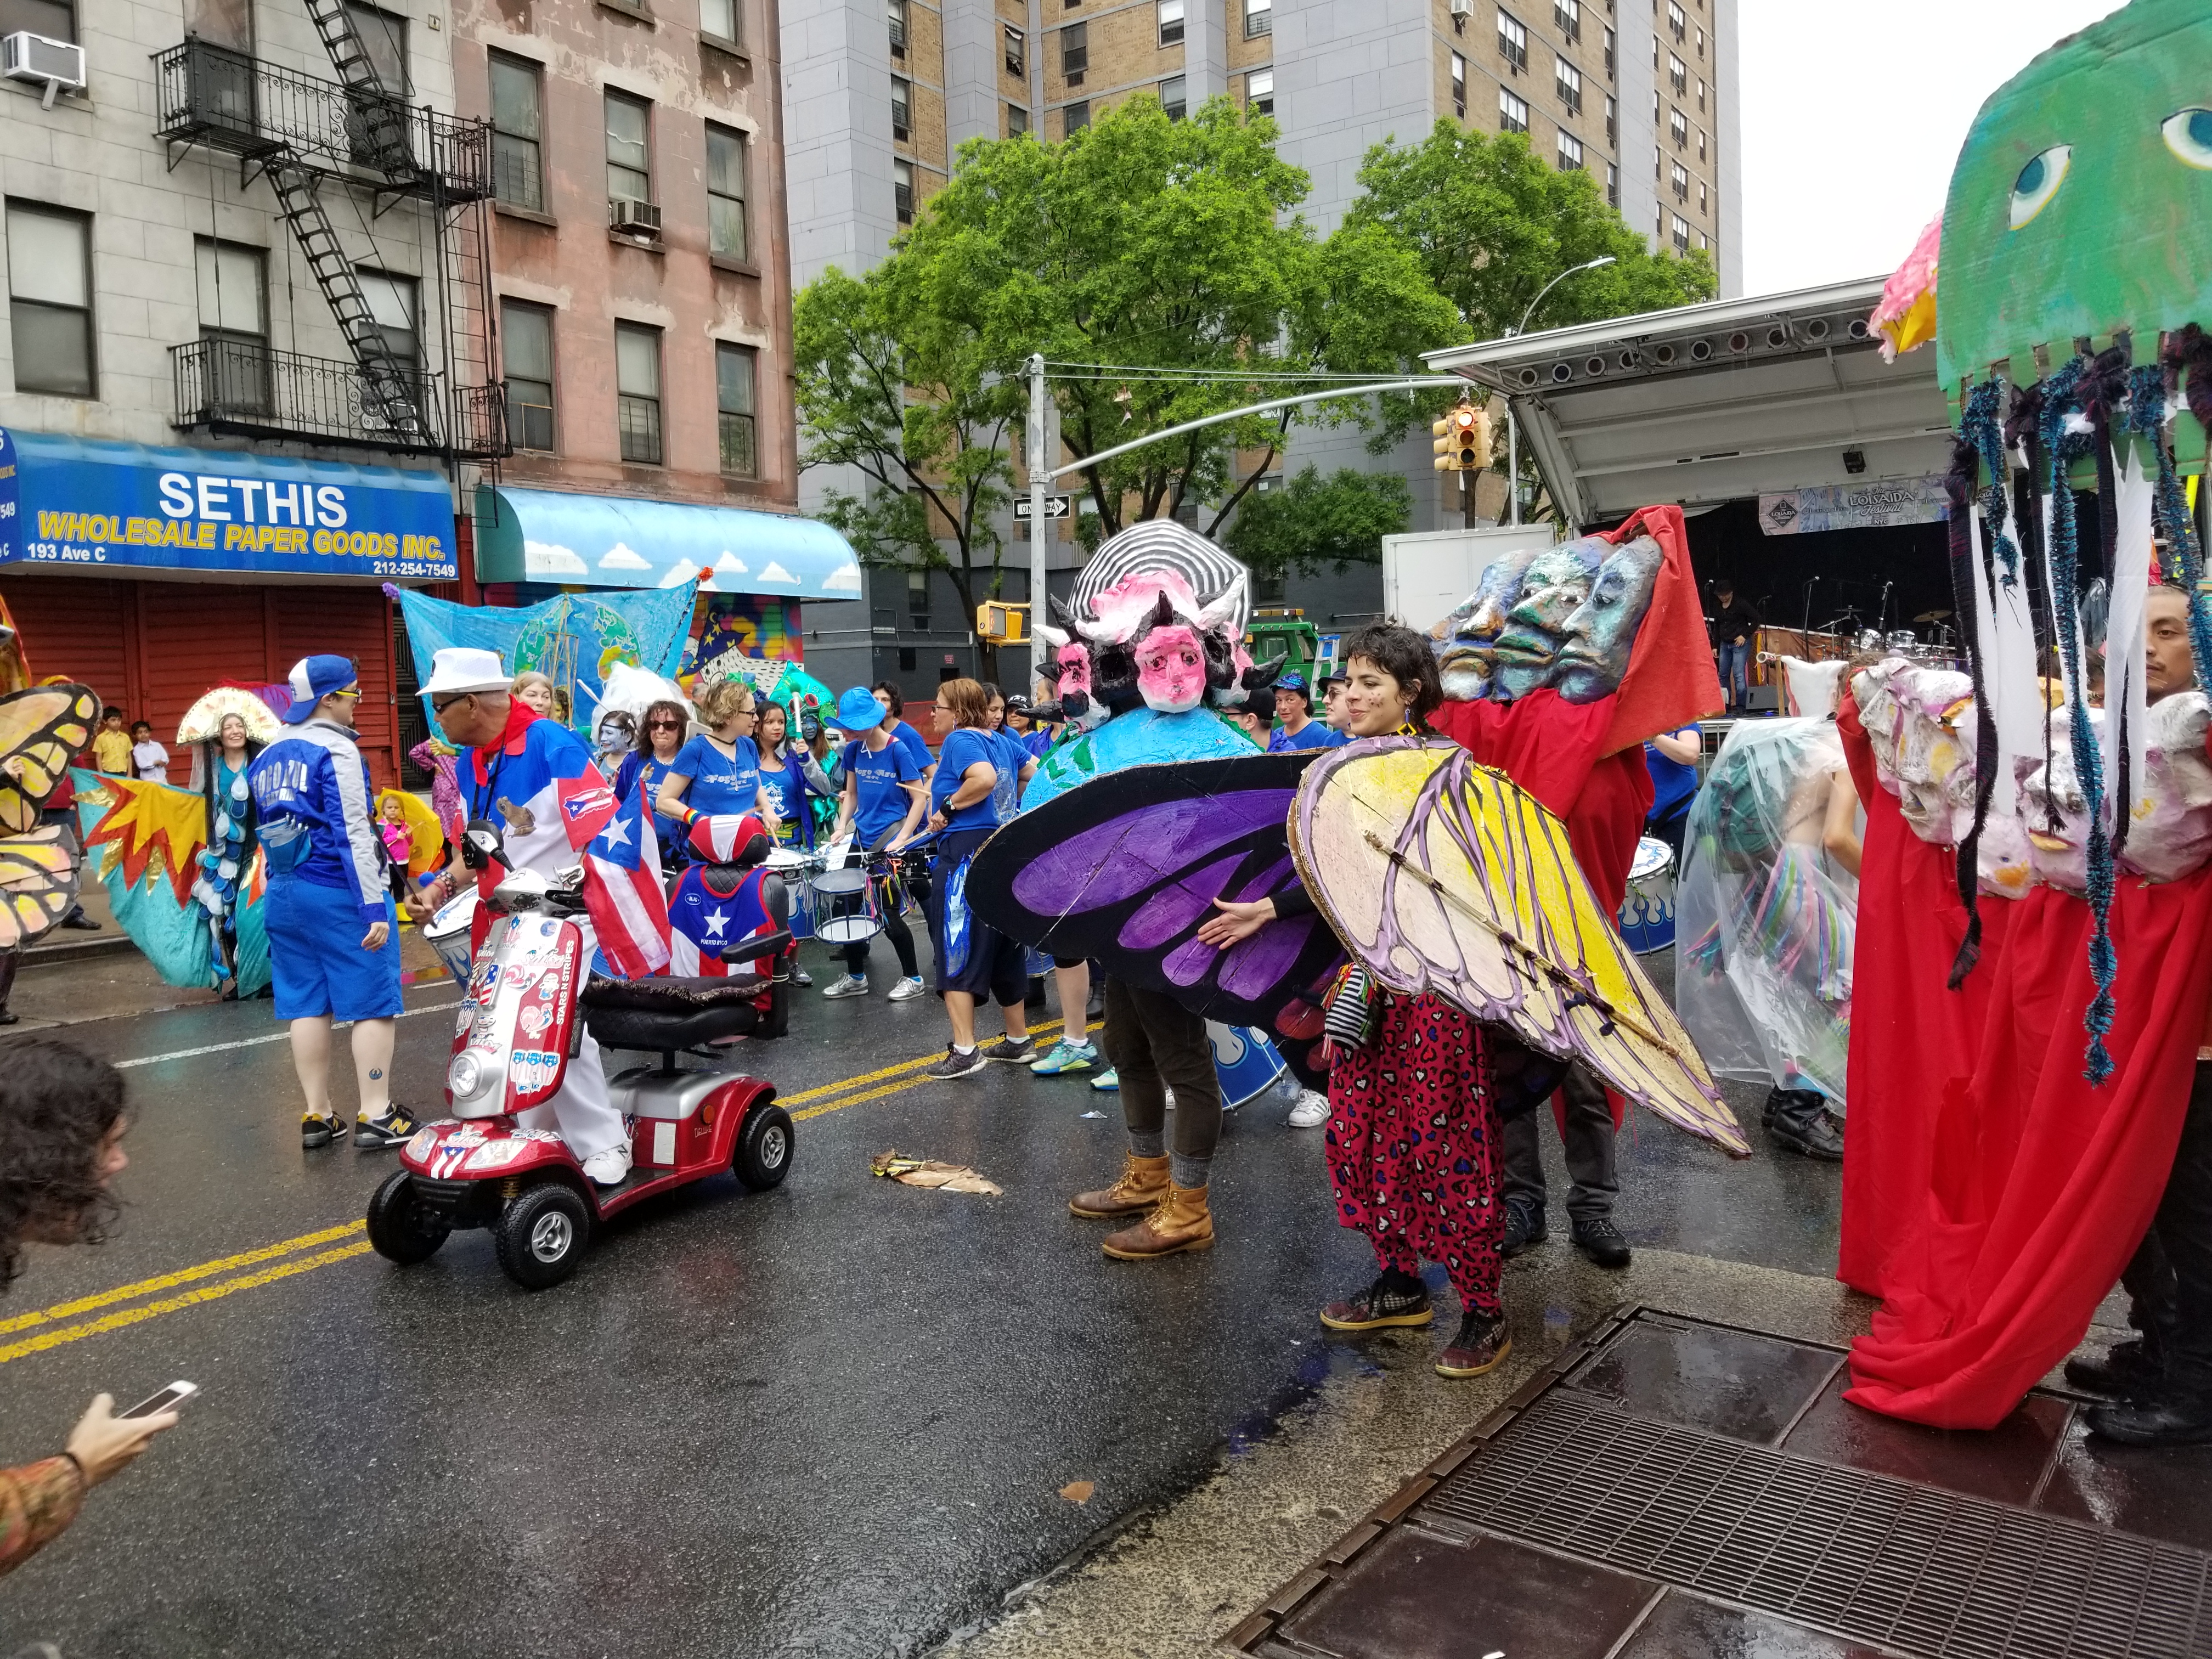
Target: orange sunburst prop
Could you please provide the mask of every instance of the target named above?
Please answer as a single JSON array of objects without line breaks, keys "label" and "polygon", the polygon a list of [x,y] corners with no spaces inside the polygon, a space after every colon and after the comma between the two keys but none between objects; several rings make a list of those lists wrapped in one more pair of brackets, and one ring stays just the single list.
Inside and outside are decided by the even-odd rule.
[{"label": "orange sunburst prop", "polygon": [[85,836],[87,852],[104,848],[103,860],[119,860],[126,884],[136,889],[152,867],[166,877],[179,907],[189,903],[199,852],[205,844],[206,817],[204,802],[198,794],[147,781],[80,772],[76,773],[79,799],[106,808]]}]

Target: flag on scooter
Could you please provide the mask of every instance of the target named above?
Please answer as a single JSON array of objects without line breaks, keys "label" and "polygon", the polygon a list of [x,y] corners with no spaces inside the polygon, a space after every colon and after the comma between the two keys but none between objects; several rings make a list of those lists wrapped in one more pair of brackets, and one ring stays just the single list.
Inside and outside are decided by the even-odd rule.
[{"label": "flag on scooter", "polygon": [[645,977],[665,969],[670,961],[669,921],[656,841],[645,814],[642,786],[623,799],[594,771],[578,777],[556,780],[556,794],[571,847],[583,854],[585,899],[605,963],[622,978]]}]

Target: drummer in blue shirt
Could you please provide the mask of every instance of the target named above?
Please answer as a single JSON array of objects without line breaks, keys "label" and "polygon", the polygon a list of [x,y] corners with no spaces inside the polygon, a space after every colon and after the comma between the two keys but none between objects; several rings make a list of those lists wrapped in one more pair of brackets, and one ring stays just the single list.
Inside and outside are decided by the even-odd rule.
[{"label": "drummer in blue shirt", "polygon": [[1275,708],[1279,725],[1267,744],[1268,752],[1322,749],[1340,745],[1348,740],[1346,736],[1311,718],[1311,700],[1307,681],[1302,673],[1292,669],[1279,675],[1275,683]]},{"label": "drummer in blue shirt", "polygon": [[1645,834],[1666,843],[1673,852],[1678,871],[1682,859],[1686,819],[1698,787],[1698,763],[1703,754],[1703,730],[1692,724],[1671,732],[1659,733],[1644,744],[1644,756],[1654,789],[1653,804],[1647,815]]},{"label": "drummer in blue shirt", "polygon": [[704,732],[691,738],[678,753],[659,786],[653,810],[686,826],[700,817],[757,814],[772,836],[781,832],[781,820],[769,792],[763,785],[759,755],[751,735],[757,721],[753,689],[740,679],[719,680],[698,691],[693,703]]},{"label": "drummer in blue shirt", "polygon": [[[896,852],[912,838],[921,821],[927,799],[923,774],[910,752],[892,736],[889,713],[866,688],[855,686],[839,696],[831,721],[848,735],[841,759],[842,781],[838,813],[830,840],[837,842],[851,830],[857,843],[847,866],[863,862],[865,852]],[[878,878],[876,896],[884,921],[883,930],[898,957],[902,976],[888,1000],[899,1003],[926,995],[912,933],[902,913],[905,896],[898,882],[887,877]],[[823,996],[836,999],[868,994],[871,988],[866,974],[871,944],[865,939],[843,947],[847,972],[824,988]]]}]

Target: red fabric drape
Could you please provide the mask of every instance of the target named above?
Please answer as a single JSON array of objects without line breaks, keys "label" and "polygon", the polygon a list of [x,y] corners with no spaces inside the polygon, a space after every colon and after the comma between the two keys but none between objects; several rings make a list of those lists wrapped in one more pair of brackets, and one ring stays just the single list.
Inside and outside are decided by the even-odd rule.
[{"label": "red fabric drape", "polygon": [[[1905,1230],[1878,1268],[1886,1304],[1851,1353],[1854,1404],[1941,1428],[1989,1428],[2005,1418],[2041,1375],[2073,1347],[2142,1236],[2164,1188],[2180,1129],[2206,1010],[2205,948],[2212,943],[2212,867],[2160,886],[2124,876],[2115,896],[2110,927],[2118,954],[2115,1023],[2107,1042],[2118,1070],[2101,1088],[2083,1081],[2084,1012],[2094,992],[2086,955],[2093,918],[2082,900],[2043,887],[2013,905],[2001,949],[1975,971],[1992,976],[1974,1075],[1966,1086],[1947,1097],[1923,1077],[1890,1084],[1932,1111],[1923,1187],[1905,1199]],[[1863,980],[1855,980],[1851,1121],[1846,1143],[1860,1136],[1859,1050],[1875,1033],[1859,1023]],[[1912,987],[1923,1000],[1945,995],[1940,972]],[[1862,891],[1861,962],[1870,907]],[[1893,1092],[1880,1109],[1911,1112]],[[1941,1066],[1933,1051],[1913,1056]]]}]

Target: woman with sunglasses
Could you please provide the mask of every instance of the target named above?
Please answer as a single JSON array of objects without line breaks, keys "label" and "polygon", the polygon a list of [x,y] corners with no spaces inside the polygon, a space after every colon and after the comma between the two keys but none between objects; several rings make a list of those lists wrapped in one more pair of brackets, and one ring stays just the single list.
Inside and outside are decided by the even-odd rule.
[{"label": "woman with sunglasses", "polygon": [[656,810],[659,790],[686,738],[690,720],[683,705],[672,700],[659,700],[647,706],[640,720],[634,747],[614,781],[617,797],[624,799],[641,784],[653,818],[664,874],[672,874],[684,861],[683,830],[674,819]]},{"label": "woman with sunglasses", "polygon": [[687,836],[692,821],[702,817],[757,814],[772,836],[781,833],[781,818],[762,781],[760,757],[753,735],[758,720],[752,687],[739,680],[719,680],[698,691],[693,702],[704,732],[692,737],[678,754],[655,792],[655,811],[679,822]]}]

